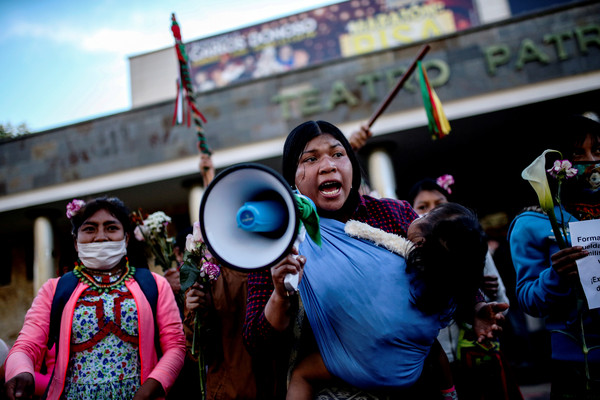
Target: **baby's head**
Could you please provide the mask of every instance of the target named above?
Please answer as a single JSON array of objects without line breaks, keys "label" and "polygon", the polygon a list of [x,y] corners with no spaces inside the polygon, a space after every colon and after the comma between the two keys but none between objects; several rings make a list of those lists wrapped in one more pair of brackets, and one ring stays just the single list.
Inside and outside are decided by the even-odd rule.
[{"label": "baby's head", "polygon": [[425,313],[439,313],[459,307],[457,311],[472,304],[477,290],[481,287],[486,254],[488,249],[487,240],[475,213],[467,208],[456,203],[445,203],[436,207],[426,215],[414,221],[408,229],[407,236],[416,246],[407,256],[407,271],[411,274],[413,286],[413,301]]}]

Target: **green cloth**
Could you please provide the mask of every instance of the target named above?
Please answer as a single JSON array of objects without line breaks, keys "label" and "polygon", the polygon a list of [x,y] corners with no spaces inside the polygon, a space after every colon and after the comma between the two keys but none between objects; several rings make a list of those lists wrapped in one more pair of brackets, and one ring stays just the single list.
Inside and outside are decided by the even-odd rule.
[{"label": "green cloth", "polygon": [[307,233],[314,242],[319,246],[321,246],[321,237],[319,223],[319,217],[314,202],[307,197],[299,194],[295,194],[296,202],[300,220],[304,225]]}]

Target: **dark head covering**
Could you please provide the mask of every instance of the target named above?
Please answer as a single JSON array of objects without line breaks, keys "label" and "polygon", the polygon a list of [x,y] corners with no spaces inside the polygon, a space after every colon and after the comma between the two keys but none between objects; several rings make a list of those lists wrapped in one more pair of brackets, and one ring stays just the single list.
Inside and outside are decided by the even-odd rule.
[{"label": "dark head covering", "polygon": [[352,148],[344,134],[334,125],[325,121],[308,121],[301,124],[292,130],[286,139],[283,150],[282,170],[284,178],[290,186],[295,187],[295,178],[300,156],[307,144],[314,138],[323,134],[330,134],[342,144],[351,162],[352,168],[352,188],[348,197],[342,208],[335,212],[328,212],[323,210],[319,210],[319,215],[331,218],[335,218],[344,215],[350,216],[355,209],[359,199],[359,188],[361,184],[361,169],[357,158]]},{"label": "dark head covering", "polygon": [[447,200],[450,201],[450,194],[446,190],[436,183],[436,180],[429,178],[427,178],[420,181],[413,185],[409,192],[408,196],[406,200],[414,207],[414,202],[419,193],[423,191],[437,191],[446,197]]},{"label": "dark head covering", "polygon": [[564,158],[572,160],[573,153],[576,146],[581,146],[588,135],[592,135],[592,140],[596,141],[600,140],[600,121],[595,113],[591,112],[587,112],[582,114],[572,114],[560,120],[556,125],[558,129],[554,131],[554,136],[551,140],[549,148],[559,150]]}]

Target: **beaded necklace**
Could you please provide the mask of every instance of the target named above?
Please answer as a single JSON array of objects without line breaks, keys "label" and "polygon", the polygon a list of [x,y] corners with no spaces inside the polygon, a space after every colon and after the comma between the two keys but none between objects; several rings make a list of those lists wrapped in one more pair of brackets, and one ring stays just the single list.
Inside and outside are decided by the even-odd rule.
[{"label": "beaded necklace", "polygon": [[[85,283],[94,288],[101,293],[108,293],[110,289],[121,284],[126,280],[133,277],[135,273],[135,267],[129,265],[128,259],[127,259],[124,271],[119,279],[113,282],[106,283],[102,282],[98,282],[93,276],[89,269],[82,265],[80,261],[76,262],[73,272],[75,276]],[[100,275],[105,275],[111,276],[106,273],[100,273]]]}]

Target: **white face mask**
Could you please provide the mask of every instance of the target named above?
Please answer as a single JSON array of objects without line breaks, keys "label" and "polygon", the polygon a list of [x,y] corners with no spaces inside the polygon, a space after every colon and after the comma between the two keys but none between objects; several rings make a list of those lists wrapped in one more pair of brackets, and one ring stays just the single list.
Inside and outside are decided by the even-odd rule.
[{"label": "white face mask", "polygon": [[98,270],[108,270],[116,266],[127,253],[126,242],[125,237],[123,240],[119,241],[94,242],[88,243],[77,243],[78,253],[79,258],[86,268]]}]

